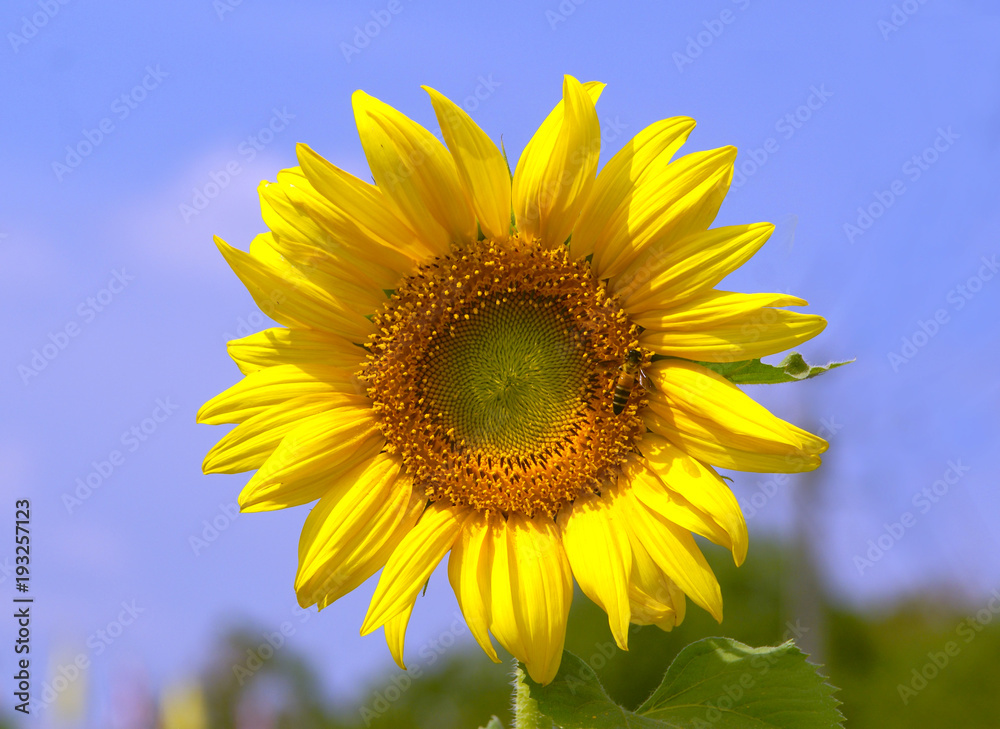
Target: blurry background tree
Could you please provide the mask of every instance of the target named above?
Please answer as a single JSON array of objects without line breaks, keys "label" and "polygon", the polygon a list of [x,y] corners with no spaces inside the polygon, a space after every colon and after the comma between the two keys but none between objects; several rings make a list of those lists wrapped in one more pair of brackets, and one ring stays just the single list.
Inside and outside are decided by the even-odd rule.
[{"label": "blurry background tree", "polygon": [[[997,729],[997,686],[1000,681],[1000,618],[983,607],[950,603],[948,595],[930,596],[899,605],[883,615],[860,614],[837,606],[820,592],[815,593],[819,616],[824,625],[821,648],[826,660],[824,671],[839,691],[848,725],[856,729],[912,729],[912,716],[918,711],[922,727],[960,727],[964,729]],[[261,631],[241,626],[221,636],[202,673],[192,682],[201,686],[205,726],[211,729],[353,729],[363,727],[471,729],[485,725],[494,713],[510,728],[510,658],[495,666],[474,645],[450,651],[416,677],[393,668],[364,691],[353,705],[334,703],[322,694],[319,666],[311,666],[290,647],[282,647],[248,676],[233,666],[246,667],[248,652],[259,651]],[[754,646],[774,644],[790,638],[809,646],[816,628],[793,611],[799,557],[784,546],[756,539],[745,564],[737,570],[722,549],[705,545],[725,592],[726,618],[720,627],[704,612],[690,605],[685,622],[670,634],[650,626],[632,628],[629,653],[616,649],[604,613],[579,593],[574,600],[566,648],[590,663],[613,699],[631,707],[640,704],[656,686],[676,653],[686,644],[709,635],[723,634]],[[160,699],[159,723],[116,724],[116,729],[150,729],[167,726],[165,700]],[[0,728],[16,727],[8,713]]]},{"label": "blurry background tree", "polygon": [[[996,729],[999,717],[996,692],[1000,671],[1000,620],[969,624],[980,608],[950,604],[946,595],[904,603],[882,616],[865,615],[838,607],[819,591],[809,612],[818,615],[824,627],[820,647],[826,661],[824,672],[838,688],[848,725],[857,729],[912,729],[912,714],[917,709],[923,727],[960,727],[964,729]],[[497,666],[488,661],[476,645],[448,653],[433,670],[427,670],[404,690],[393,690],[405,684],[402,671],[393,670],[365,692],[355,706],[333,706],[320,695],[313,671],[289,651],[281,651],[240,688],[232,670],[260,640],[260,631],[241,631],[230,634],[205,679],[214,729],[264,729],[264,725],[235,723],[239,705],[254,696],[281,697],[272,727],[296,727],[431,727],[469,729],[485,725],[494,713],[510,728],[510,659]],[[590,663],[613,699],[628,706],[638,706],[658,684],[676,653],[685,645],[706,636],[723,634],[756,647],[793,639],[800,645],[811,645],[817,627],[795,613],[795,583],[802,578],[799,555],[781,545],[756,540],[744,565],[737,570],[723,550],[705,545],[725,592],[726,618],[720,627],[704,612],[689,604],[686,620],[670,634],[652,626],[633,626],[627,654],[616,648],[603,612],[578,592],[573,602],[566,648]],[[899,684],[915,692],[905,696],[910,710],[904,712]],[[947,657],[946,646],[951,641],[959,648],[956,655]],[[926,670],[943,656],[949,661],[944,667]],[[914,671],[933,678],[914,679]]]}]

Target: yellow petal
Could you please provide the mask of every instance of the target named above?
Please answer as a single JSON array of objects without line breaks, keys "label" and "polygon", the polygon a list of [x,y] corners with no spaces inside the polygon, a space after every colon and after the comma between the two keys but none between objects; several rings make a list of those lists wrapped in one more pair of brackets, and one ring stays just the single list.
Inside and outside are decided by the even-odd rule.
[{"label": "yellow petal", "polygon": [[696,459],[692,458],[666,439],[653,433],[647,433],[636,443],[649,468],[655,472],[666,487],[712,517],[729,536],[729,545],[735,561],[738,566],[744,561],[748,546],[748,536],[746,524],[740,507],[731,490],[717,473]]},{"label": "yellow petal", "polygon": [[622,300],[624,308],[631,314],[636,315],[652,310],[670,308],[716,285],[726,276],[751,258],[773,232],[774,226],[770,223],[757,223],[749,225],[730,226],[695,232],[679,240],[667,237],[655,240],[621,273],[611,279],[609,289]]},{"label": "yellow petal", "polygon": [[431,256],[431,250],[398,215],[393,204],[377,187],[357,178],[332,164],[304,144],[297,144],[297,155],[303,171],[309,181],[326,200],[321,221],[335,240],[352,241],[363,247],[369,243],[387,246],[417,260]]},{"label": "yellow petal", "polygon": [[607,491],[600,497],[588,492],[576,499],[572,505],[560,511],[559,522],[565,550],[577,582],[585,594],[607,612],[611,630],[619,647],[627,651],[628,628],[631,617],[628,592],[629,578],[632,567],[632,560],[627,533],[619,522],[621,518],[616,508],[613,494]]},{"label": "yellow petal", "polygon": [[[507,521],[508,555],[508,589],[511,595],[515,623],[521,639],[514,647],[523,648],[523,656],[513,652],[510,646],[504,646],[524,663],[531,678],[542,685],[548,684],[555,676],[560,664],[565,640],[566,625],[573,594],[572,572],[564,550],[558,529],[550,517],[542,515],[530,519],[512,512]],[[492,589],[498,589],[495,581]]]},{"label": "yellow petal", "polygon": [[705,230],[714,219],[731,182],[736,151],[733,146],[693,153],[668,164],[655,160],[640,177],[626,201],[620,206],[605,227],[605,234],[595,249],[592,266],[598,278],[611,278],[622,272],[656,240],[677,241],[692,233]]},{"label": "yellow petal", "polygon": [[655,159],[665,164],[683,143],[695,125],[694,120],[686,117],[675,117],[654,123],[640,132],[608,162],[598,175],[592,190],[582,209],[570,243],[570,253],[576,259],[594,253],[596,242],[603,237],[604,230],[618,208],[627,200],[639,178]]},{"label": "yellow petal", "polygon": [[[280,276],[287,286],[318,304],[326,308],[320,320],[306,310],[300,312],[301,316],[312,316],[312,328],[335,331],[340,330],[358,340],[361,332],[373,329],[367,317],[384,306],[387,296],[373,283],[363,284],[363,277],[358,266],[350,267],[327,252],[308,243],[295,245],[287,238],[280,238],[276,233],[270,232],[255,237],[249,248],[250,256],[274,276]],[[286,294],[277,289],[269,289],[264,303],[278,311],[285,311],[286,315],[299,316],[286,305]],[[372,271],[376,267],[367,262],[358,265]],[[262,199],[262,209],[269,207]]]},{"label": "yellow petal", "polygon": [[[353,336],[354,328],[364,332],[373,328],[366,318],[375,308],[381,308],[384,298],[384,293],[371,291],[359,292],[356,286],[346,286],[342,279],[322,272],[316,262],[328,255],[318,248],[288,249],[290,257],[309,253],[295,263],[278,248],[287,247],[288,241],[280,241],[275,233],[269,232],[255,236],[249,247],[250,256],[258,266],[263,268],[272,276],[280,277],[288,289],[308,298],[303,302],[289,301],[283,289],[267,288],[264,303],[277,311],[285,311],[286,315],[297,316],[314,315],[304,308],[298,313],[289,305],[308,304],[324,306],[326,310],[322,315],[330,321],[317,320],[312,328],[334,331],[346,327]],[[371,297],[365,306],[347,298],[353,292],[356,298]]]},{"label": "yellow petal", "polygon": [[445,255],[452,243],[467,243],[476,239],[475,218],[461,184],[455,162],[445,146],[427,130],[391,107],[361,91],[356,91],[352,98],[359,134],[374,178],[381,192],[394,203],[400,215],[434,254]]},{"label": "yellow petal", "polygon": [[718,621],[722,621],[722,603],[721,590],[711,569],[690,533],[673,523],[664,519],[644,505],[625,484],[621,489],[621,503],[628,516],[627,525],[633,544],[640,543],[658,567],[697,604],[705,609]]},{"label": "yellow petal", "polygon": [[[312,330],[299,328],[291,329],[277,327],[264,330],[239,339],[229,341],[227,345],[229,355],[245,375],[266,368],[281,365],[320,365],[355,373],[366,360],[367,350],[341,337]],[[364,391],[358,382],[358,395]]]},{"label": "yellow petal", "polygon": [[490,631],[507,651],[520,660],[524,661],[527,654],[524,637],[515,616],[514,597],[515,586],[512,576],[516,573],[514,564],[515,560],[508,535],[508,521],[499,516],[488,520],[484,548],[492,558],[492,568],[490,578],[490,589],[481,591],[487,600],[490,621]]},{"label": "yellow petal", "polygon": [[502,240],[508,238],[510,227],[511,193],[511,181],[506,162],[499,149],[462,108],[432,88],[424,86],[424,90],[429,94],[444,138],[454,158],[464,188],[471,202],[483,233],[488,238]]},{"label": "yellow petal", "polygon": [[371,408],[346,406],[334,409],[302,420],[299,425],[285,436],[272,454],[245,486],[238,498],[242,511],[258,511],[278,509],[307,503],[323,496],[328,491],[332,481],[355,466],[374,457],[386,443]]},{"label": "yellow petal", "polygon": [[633,613],[632,622],[637,625],[655,625],[668,633],[681,622],[678,618],[677,613],[672,603],[665,603],[651,596],[633,583],[630,588],[630,607]]},{"label": "yellow petal", "polygon": [[644,459],[633,456],[628,457],[622,466],[623,472],[631,488],[631,492],[647,509],[666,520],[686,530],[704,537],[715,543],[732,550],[733,544],[728,532],[719,525],[710,515],[695,506],[681,496],[669,490]]},{"label": "yellow petal", "polygon": [[[321,247],[332,256],[345,259],[358,269],[363,279],[370,281],[378,288],[394,288],[398,279],[411,273],[416,263],[426,257],[426,251],[418,249],[415,234],[407,229],[407,248],[401,251],[397,245],[386,241],[360,226],[357,220],[347,221],[343,209],[320,193],[300,167],[279,171],[277,178],[281,195],[299,214],[313,221],[322,234]],[[376,205],[387,214],[391,214],[379,194],[370,204]],[[357,180],[356,182],[372,190],[378,190]]]},{"label": "yellow petal", "polygon": [[391,553],[416,522],[426,505],[423,495],[413,489],[412,480],[401,472],[400,458],[380,453],[369,461],[358,465],[330,481],[329,490],[308,515],[299,541],[299,563],[295,586],[299,604],[304,608],[316,603],[322,609],[360,585],[383,566]]},{"label": "yellow petal", "polygon": [[297,210],[285,193],[291,186],[286,184],[263,181],[258,184],[258,194],[260,198],[262,217],[267,226],[276,236],[295,241],[300,244],[312,246],[319,249],[334,245],[324,230],[310,217]]},{"label": "yellow petal", "polygon": [[383,289],[396,287],[403,276],[382,266],[375,259],[379,257],[373,249],[369,249],[366,255],[357,253],[343,246],[336,245],[325,231],[308,215],[293,204],[287,195],[293,188],[286,184],[265,182],[258,187],[264,220],[272,230],[272,235],[268,242],[296,272],[338,301],[341,306],[365,315],[380,309],[386,300]]},{"label": "yellow petal", "polygon": [[282,438],[299,425],[302,419],[345,405],[344,399],[334,394],[321,395],[306,395],[287,401],[279,407],[271,407],[249,418],[227,433],[207,454],[203,463],[203,473],[236,473],[260,467],[277,447]]},{"label": "yellow petal", "polygon": [[563,86],[563,99],[547,117],[525,148],[516,167],[512,184],[513,209],[520,237],[527,240],[538,238],[544,247],[553,248],[564,243],[572,232],[578,215],[592,188],[598,163],[601,141],[599,124],[594,103],[605,85],[594,83],[583,85],[571,76],[566,75]]},{"label": "yellow petal", "polygon": [[632,317],[633,323],[646,328],[639,338],[640,345],[658,354],[705,362],[730,362],[759,358],[789,349],[819,334],[827,324],[822,317],[772,308],[777,306],[806,305],[805,301],[796,297],[780,294],[744,294],[710,290],[674,308],[658,312],[652,311]]},{"label": "yellow petal", "polygon": [[293,399],[308,395],[325,396],[336,394],[351,397],[342,401],[346,404],[364,405],[367,401],[363,389],[351,370],[315,364],[282,364],[249,373],[241,381],[217,395],[203,405],[197,415],[197,423],[211,424],[240,423],[272,407]]},{"label": "yellow petal", "polygon": [[673,302],[661,310],[642,313],[630,317],[634,323],[645,328],[655,328],[660,330],[698,331],[724,320],[743,317],[750,313],[756,313],[766,307],[789,306],[805,306],[808,302],[798,297],[781,293],[760,293],[748,294],[714,290],[703,291],[696,297],[678,304]]},{"label": "yellow petal", "polygon": [[489,636],[488,630],[491,622],[490,607],[490,585],[492,565],[492,541],[488,539],[490,527],[488,517],[473,512],[452,548],[448,566],[449,579],[466,621],[474,637],[494,663],[500,662]]},{"label": "yellow petal", "polygon": [[796,472],[814,470],[820,463],[820,454],[828,448],[825,441],[776,417],[723,377],[696,363],[670,359],[653,363],[646,371],[655,387],[648,395],[649,408],[643,413],[647,427],[671,441],[687,454],[714,466],[754,472]]},{"label": "yellow petal", "polygon": [[319,288],[279,256],[266,242],[266,238],[258,236],[249,253],[233,248],[216,236],[215,241],[226,260],[247,288],[257,304],[266,315],[287,326],[319,329],[343,336],[353,341],[364,342],[374,329],[372,322],[360,314],[345,307],[327,292]]},{"label": "yellow petal", "polygon": [[387,561],[374,594],[360,633],[365,635],[383,625],[413,602],[435,568],[452,546],[458,536],[469,513],[469,507],[459,507],[433,502],[423,513],[418,521],[402,539]]},{"label": "yellow petal", "polygon": [[633,566],[630,579],[629,594],[632,623],[640,625],[655,625],[666,631],[670,631],[682,622],[686,611],[686,602],[684,594],[663,572],[652,559],[646,549],[636,543],[633,547]]},{"label": "yellow petal", "polygon": [[384,624],[384,630],[386,642],[394,661],[403,670],[407,670],[403,658],[405,634],[412,611],[415,604],[416,596],[414,600],[404,607],[403,610]]}]

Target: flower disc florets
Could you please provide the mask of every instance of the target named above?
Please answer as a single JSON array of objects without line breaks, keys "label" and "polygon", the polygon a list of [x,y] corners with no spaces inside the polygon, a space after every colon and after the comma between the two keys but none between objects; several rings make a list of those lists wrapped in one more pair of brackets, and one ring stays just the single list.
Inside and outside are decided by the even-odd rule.
[{"label": "flower disc florets", "polygon": [[636,330],[584,261],[572,261],[564,249],[546,250],[514,240],[505,243],[483,240],[424,266],[401,283],[386,308],[375,317],[379,332],[369,341],[370,359],[362,372],[391,450],[400,454],[406,467],[431,500],[444,499],[485,511],[553,514],[620,464],[642,426],[635,413],[642,393],[634,393],[624,413],[612,414],[612,397],[620,365],[636,338]]}]

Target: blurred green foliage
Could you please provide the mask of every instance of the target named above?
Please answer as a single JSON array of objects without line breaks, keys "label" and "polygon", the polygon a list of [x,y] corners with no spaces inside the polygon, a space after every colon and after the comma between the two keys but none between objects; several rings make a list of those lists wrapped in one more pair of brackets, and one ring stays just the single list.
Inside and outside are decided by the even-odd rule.
[{"label": "blurred green foliage", "polygon": [[[632,626],[627,654],[615,647],[604,613],[579,593],[573,603],[566,647],[594,667],[612,699],[634,708],[650,694],[681,647],[706,636],[723,634],[753,646],[775,644],[792,637],[805,650],[815,650],[831,682],[842,690],[838,693],[849,726],[860,728],[960,727],[964,729],[996,729],[1000,722],[995,692],[1000,674],[1000,614],[976,628],[963,621],[974,614],[940,599],[910,602],[881,617],[866,616],[833,606],[820,595],[811,595],[804,611],[813,621],[796,616],[803,596],[794,586],[802,584],[801,563],[790,561],[788,549],[756,542],[745,565],[737,570],[724,550],[706,547],[724,590],[726,617],[721,626],[689,602],[686,620],[670,634],[653,627]],[[259,643],[259,631],[233,632],[205,680],[215,728],[236,729],[234,707],[240,699],[270,683],[283,686],[276,726],[305,729],[370,727],[468,729],[485,726],[494,714],[510,728],[510,661],[495,666],[472,643],[452,650],[410,682],[395,668],[361,695],[354,706],[334,706],[322,698],[314,672],[288,648],[280,651],[241,687],[231,670],[249,646]],[[898,685],[912,687],[914,669],[935,675],[903,702]],[[925,668],[935,660],[948,660],[942,668]],[[951,657],[945,650],[950,640],[958,651]]]},{"label": "blurred green foliage", "polygon": [[[756,541],[745,564],[737,570],[726,551],[709,546],[705,549],[722,585],[726,612],[724,623],[718,626],[705,612],[689,603],[685,622],[670,634],[653,627],[632,626],[627,654],[615,646],[604,613],[579,593],[573,603],[566,647],[593,667],[613,700],[635,708],[651,693],[682,646],[709,635],[724,635],[754,646],[773,645],[791,637],[819,663],[838,691],[847,725],[856,729],[898,729],[948,727],[964,729],[996,729],[1000,724],[997,688],[1000,683],[1000,615],[991,612],[987,603],[966,608],[946,594],[929,595],[898,605],[883,615],[863,615],[835,605],[810,588],[816,575],[802,575],[803,564],[796,551]],[[202,679],[212,729],[239,729],[244,726],[273,726],[285,729],[326,729],[395,728],[475,729],[486,725],[494,714],[511,729],[511,660],[493,665],[471,640],[458,644],[414,676],[393,667],[360,694],[353,705],[338,705],[324,696],[317,670],[289,646],[281,647],[251,675],[238,676],[232,666],[246,664],[247,651],[259,648],[261,630],[236,628],[219,640]],[[0,729],[10,725],[0,718]]]}]

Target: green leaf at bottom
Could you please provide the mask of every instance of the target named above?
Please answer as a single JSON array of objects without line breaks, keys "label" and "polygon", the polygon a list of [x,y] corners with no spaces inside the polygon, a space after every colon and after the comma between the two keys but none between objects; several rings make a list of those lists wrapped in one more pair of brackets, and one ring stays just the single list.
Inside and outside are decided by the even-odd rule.
[{"label": "green leaf at bottom", "polygon": [[705,729],[832,729],[842,726],[843,717],[838,710],[833,687],[826,683],[803,653],[791,642],[775,647],[753,648],[727,638],[708,638],[689,645],[681,651],[668,670],[661,684],[647,701],[634,712],[615,704],[601,686],[592,668],[574,655],[564,652],[560,670],[553,682],[543,687],[528,680],[527,684],[540,712],[564,729]]}]

